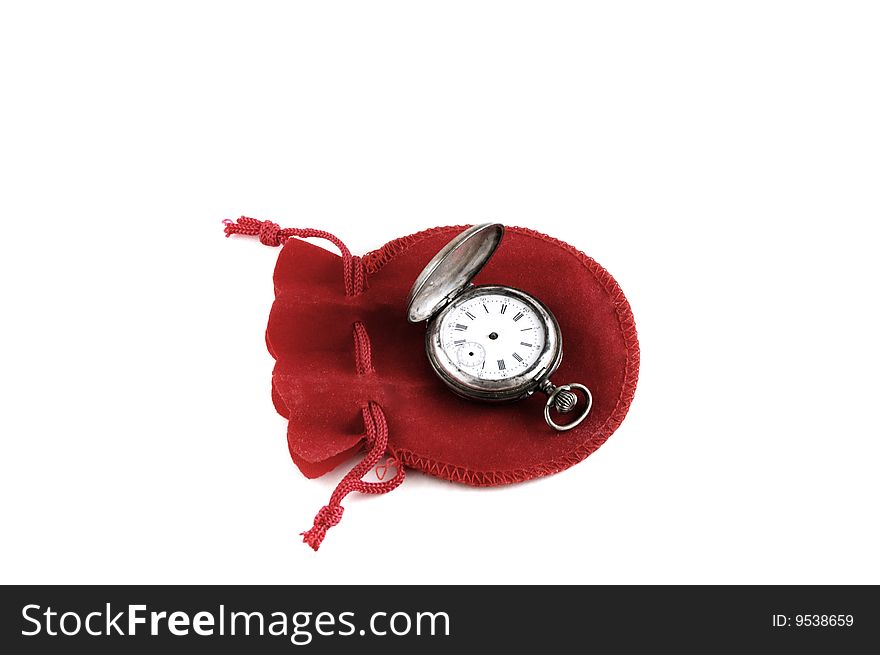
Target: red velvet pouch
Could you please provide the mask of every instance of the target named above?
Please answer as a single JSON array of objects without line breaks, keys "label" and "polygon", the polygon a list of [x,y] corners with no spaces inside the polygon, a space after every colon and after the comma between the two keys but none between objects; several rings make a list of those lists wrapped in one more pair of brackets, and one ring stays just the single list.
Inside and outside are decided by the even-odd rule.
[{"label": "red velvet pouch", "polygon": [[[567,432],[555,432],[542,420],[543,399],[535,397],[518,402],[494,405],[463,399],[453,394],[433,372],[424,351],[425,327],[408,323],[406,315],[407,294],[424,266],[466,226],[435,228],[396,239],[361,257],[353,256],[339,239],[321,230],[279,228],[275,223],[242,217],[237,222],[225,221],[227,234],[257,235],[265,245],[283,245],[274,273],[275,299],[268,322],[267,345],[276,362],[272,378],[272,397],[277,411],[288,420],[288,444],[292,459],[307,478],[319,477],[366,449],[364,457],[344,478],[303,539],[316,550],[330,527],[342,517],[341,500],[350,492],[385,493],[402,483],[406,466],[455,482],[478,486],[510,484],[554,473],[580,462],[600,446],[624,420],[636,388],[639,365],[639,348],[632,311],[618,284],[601,265],[568,244],[529,229],[508,227],[499,248],[474,280],[475,284],[500,284],[519,288],[546,303],[558,320],[564,340],[564,358],[554,377],[564,382],[579,381],[591,389],[594,404],[584,423]],[[379,463],[380,473],[394,467],[394,476],[376,483],[360,479]],[[341,256],[299,239],[318,236],[336,244]],[[467,438],[445,427],[464,422],[470,426]],[[380,464],[387,451],[391,461]]]}]

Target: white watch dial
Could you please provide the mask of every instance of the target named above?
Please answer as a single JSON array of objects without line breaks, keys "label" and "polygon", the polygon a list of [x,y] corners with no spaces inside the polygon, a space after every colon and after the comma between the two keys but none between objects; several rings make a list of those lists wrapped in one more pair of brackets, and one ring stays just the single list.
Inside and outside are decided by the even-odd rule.
[{"label": "white watch dial", "polygon": [[546,329],[542,319],[529,304],[520,299],[501,294],[486,294],[476,296],[447,312],[440,327],[440,343],[445,354],[456,368],[480,379],[491,380],[503,380],[526,372],[536,363],[544,347],[546,336]]}]

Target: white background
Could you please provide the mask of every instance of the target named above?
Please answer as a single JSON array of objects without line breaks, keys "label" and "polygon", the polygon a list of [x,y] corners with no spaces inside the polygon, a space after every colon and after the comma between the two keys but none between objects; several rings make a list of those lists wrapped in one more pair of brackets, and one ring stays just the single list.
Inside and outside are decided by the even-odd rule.
[{"label": "white background", "polygon": [[[4,3],[0,15],[0,235],[2,412],[0,581],[24,583],[287,582],[880,583],[878,522],[877,223],[880,212],[880,17],[875,2],[473,2]],[[284,424],[269,402],[271,361],[263,342],[277,252],[249,239],[223,239],[221,219],[242,214],[333,231],[358,254],[423,227],[493,220],[540,229],[573,244],[603,263],[620,282],[634,308],[642,349],[641,381],[630,414],[616,434],[588,460],[562,474],[513,487],[477,490],[410,473],[403,487],[383,497],[348,497],[345,516],[316,555],[299,540],[347,467],[311,482],[288,459]]]}]

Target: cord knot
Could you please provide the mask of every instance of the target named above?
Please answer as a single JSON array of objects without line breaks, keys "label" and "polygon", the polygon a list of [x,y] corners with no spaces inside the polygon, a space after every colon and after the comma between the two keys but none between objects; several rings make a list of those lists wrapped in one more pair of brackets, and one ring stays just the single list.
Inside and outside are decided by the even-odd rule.
[{"label": "cord knot", "polygon": [[263,245],[274,247],[282,245],[283,241],[280,234],[281,230],[280,226],[278,224],[268,220],[260,222],[258,237]]},{"label": "cord knot", "polygon": [[316,516],[315,521],[316,524],[326,525],[327,529],[336,525],[340,522],[345,509],[340,505],[326,505],[320,509]]},{"label": "cord knot", "polygon": [[313,550],[317,551],[324,539],[328,530],[340,522],[345,509],[340,505],[326,505],[319,510],[314,520],[313,527],[307,531],[302,533],[303,538],[303,542],[310,546]]}]

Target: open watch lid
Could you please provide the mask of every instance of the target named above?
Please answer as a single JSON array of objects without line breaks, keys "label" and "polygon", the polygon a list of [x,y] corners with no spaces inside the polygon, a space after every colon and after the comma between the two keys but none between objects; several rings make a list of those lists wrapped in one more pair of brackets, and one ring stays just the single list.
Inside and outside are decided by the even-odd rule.
[{"label": "open watch lid", "polygon": [[416,323],[428,320],[466,286],[480,271],[492,256],[503,238],[504,228],[500,223],[487,223],[473,226],[459,234],[434,256],[419,275],[410,291],[407,303],[407,316],[409,322]]}]

